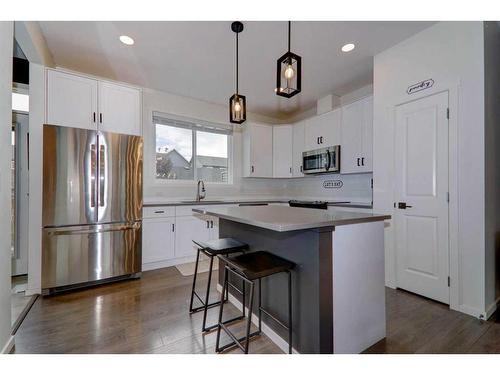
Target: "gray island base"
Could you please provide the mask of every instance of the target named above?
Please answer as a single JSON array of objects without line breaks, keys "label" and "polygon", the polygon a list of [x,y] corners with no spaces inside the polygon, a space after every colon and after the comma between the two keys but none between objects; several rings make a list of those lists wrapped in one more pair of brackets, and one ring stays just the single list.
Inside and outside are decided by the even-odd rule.
[{"label": "gray island base", "polygon": [[[360,353],[386,336],[384,273],[384,221],[391,216],[333,210],[329,211],[280,206],[259,206],[255,207],[239,207],[192,209],[198,213],[218,217],[220,238],[232,237],[248,244],[251,251],[265,250],[296,263],[296,267],[292,273],[293,339],[293,350],[300,353]],[[285,274],[262,279],[262,306],[277,315],[283,322],[287,322],[287,279]],[[263,331],[281,347],[286,348],[286,332],[275,322],[263,315]],[[241,309],[241,296],[230,288],[232,304]],[[219,284],[222,283],[223,267],[219,267]],[[255,309],[253,322],[257,323],[257,313]]]}]

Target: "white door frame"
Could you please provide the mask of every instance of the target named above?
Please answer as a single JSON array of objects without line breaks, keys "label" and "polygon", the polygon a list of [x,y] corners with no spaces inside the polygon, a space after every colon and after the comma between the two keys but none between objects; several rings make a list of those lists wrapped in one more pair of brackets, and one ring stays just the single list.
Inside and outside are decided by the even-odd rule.
[{"label": "white door frame", "polygon": [[[460,297],[460,272],[458,238],[458,224],[459,220],[458,207],[458,117],[460,84],[456,82],[439,85],[435,90],[426,93],[418,94],[410,100],[403,100],[392,107],[392,116],[394,127],[396,120],[396,111],[397,107],[426,97],[448,91],[449,111],[448,132],[448,161],[449,187],[450,201],[448,206],[449,214],[449,263],[450,285],[450,309],[460,311],[472,315],[477,315],[477,311],[473,310],[462,304]],[[392,238],[392,245],[394,249],[392,263],[394,277],[397,278],[396,246],[396,237],[393,231]],[[395,189],[393,186],[393,201],[395,201]],[[395,131],[393,131],[393,143],[395,140]],[[393,171],[396,169],[393,164]]]},{"label": "white door frame", "polygon": [[[393,197],[394,207],[398,201],[407,199],[400,197],[402,193],[406,192],[406,188],[402,188],[403,192],[401,191],[397,192],[397,188],[399,177],[396,177],[398,173],[398,168],[401,168],[400,159],[396,153],[400,144],[396,138],[398,131],[396,127],[400,126],[397,113],[400,108],[410,105],[418,105],[418,103],[429,99],[435,103],[434,100],[438,100],[440,108],[443,108],[443,100],[446,100],[445,109],[449,112],[449,93],[447,89],[443,91],[437,92],[408,101],[395,107],[396,115],[394,133],[394,174],[395,178],[394,183]],[[450,305],[450,286],[442,285],[446,282],[446,278],[450,278],[450,268],[449,219],[449,201],[440,209],[446,207],[446,231],[447,237],[445,254],[441,253],[440,257],[445,256],[446,271],[443,275],[443,270],[439,271],[441,281],[436,286],[439,290],[427,290],[432,295],[434,295],[435,299],[446,304]],[[401,270],[399,269],[400,261],[399,256],[402,255],[399,251],[400,246],[397,242],[398,238],[398,231],[402,229],[396,227],[396,222],[398,215],[404,214],[395,206],[393,219],[394,227],[394,249],[396,269],[395,278],[395,283],[398,287],[405,284],[407,286],[401,288],[412,291],[408,281],[404,282],[398,280]],[[446,138],[445,143],[447,148],[449,147],[449,116],[447,116],[446,125]],[[447,158],[445,165],[449,168],[449,153],[447,149],[447,152],[440,155]],[[446,183],[446,191],[449,195],[449,173],[447,170]],[[445,199],[444,192],[441,190],[443,185],[438,182],[438,188],[441,192],[441,199]],[[440,238],[442,233],[438,232],[438,238]],[[423,296],[433,298],[424,293]],[[440,180],[441,176],[438,180],[444,183],[444,180]],[[443,165],[442,161],[437,164]],[[427,288],[420,285],[423,289]],[[441,201],[441,205],[445,202]],[[416,201],[411,204],[417,203]]]}]

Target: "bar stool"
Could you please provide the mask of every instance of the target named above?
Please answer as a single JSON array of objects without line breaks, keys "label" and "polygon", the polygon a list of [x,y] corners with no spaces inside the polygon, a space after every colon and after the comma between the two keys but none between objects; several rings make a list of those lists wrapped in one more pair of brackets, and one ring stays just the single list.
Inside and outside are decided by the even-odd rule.
[{"label": "bar stool", "polygon": [[[226,289],[226,298],[209,304],[209,298],[211,281],[213,269],[214,256],[222,255],[228,258],[230,254],[241,252],[248,250],[248,245],[232,238],[224,238],[204,242],[192,240],[193,242],[198,248],[193,279],[189,310],[190,314],[203,310],[203,315],[202,332],[206,332],[216,328],[218,324],[206,327],[207,312],[209,308],[216,306],[227,301],[228,296],[228,292]],[[201,253],[205,254],[210,259],[209,272],[205,298],[204,300],[195,292],[200,254]],[[199,307],[193,308],[193,302],[195,295],[202,305]],[[245,315],[243,311],[243,315],[225,322],[228,323],[239,319],[243,319]],[[244,282],[243,285],[242,291],[244,294],[245,288]],[[231,284],[238,291],[240,290]]]},{"label": "bar stool", "polygon": [[[262,313],[264,313],[275,321],[283,328],[288,330],[288,335],[289,353],[292,354],[292,300],[291,271],[296,265],[292,262],[265,251],[252,252],[230,258],[225,258],[218,256],[220,260],[225,263],[223,287],[220,306],[218,324],[216,344],[216,352],[219,353],[231,347],[237,346],[246,354],[248,354],[249,340],[252,336],[260,335],[262,322]],[[240,338],[236,338],[226,325],[226,322],[222,322],[224,294],[228,287],[228,274],[231,273],[239,278],[245,283],[250,284],[249,310],[246,329],[246,335]],[[282,272],[288,273],[288,325],[286,325],[262,307],[262,296],[261,279]],[[258,308],[258,330],[250,334],[253,305],[255,280],[258,280],[259,295]],[[233,342],[219,348],[221,329],[224,330]],[[245,309],[245,301],[243,298],[243,312]],[[243,340],[245,343],[244,347],[242,344]]]}]

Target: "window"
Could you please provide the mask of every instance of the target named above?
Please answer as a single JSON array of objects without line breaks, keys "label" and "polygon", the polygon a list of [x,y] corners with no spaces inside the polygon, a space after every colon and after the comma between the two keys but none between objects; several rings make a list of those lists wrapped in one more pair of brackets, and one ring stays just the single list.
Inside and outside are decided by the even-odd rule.
[{"label": "window", "polygon": [[154,114],[153,118],[156,134],[156,145],[155,149],[156,175],[156,180],[196,180],[200,179],[206,182],[230,183],[230,147],[232,135],[232,130],[222,125],[190,120],[181,120],[165,115]]}]

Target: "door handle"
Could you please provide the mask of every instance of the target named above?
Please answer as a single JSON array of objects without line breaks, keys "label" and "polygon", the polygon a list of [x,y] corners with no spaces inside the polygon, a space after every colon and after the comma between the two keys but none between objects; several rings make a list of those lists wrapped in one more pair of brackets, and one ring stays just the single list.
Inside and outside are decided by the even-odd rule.
[{"label": "door handle", "polygon": [[208,220],[206,221],[207,223],[207,228],[209,228],[209,224],[210,225]]},{"label": "door handle", "polygon": [[95,207],[96,203],[96,171],[97,165],[96,167],[97,161],[96,147],[95,143],[90,145],[91,157],[91,174],[90,176],[91,180],[90,185],[91,183],[91,194],[90,205],[91,207]]},{"label": "door handle", "polygon": [[49,236],[72,235],[96,234],[100,233],[112,232],[138,229],[140,225],[136,223],[128,225],[121,225],[113,227],[107,228],[88,229],[64,230],[56,230],[48,232]]},{"label": "door handle", "polygon": [[213,221],[211,221],[211,228],[213,228]]},{"label": "door handle", "polygon": [[290,174],[292,174],[292,167],[290,167]]},{"label": "door handle", "polygon": [[254,173],[254,166],[251,166],[251,173]]},{"label": "door handle", "polygon": [[104,206],[104,200],[105,178],[105,150],[104,145],[100,145],[99,162],[99,204],[101,207]]},{"label": "door handle", "polygon": [[405,202],[398,202],[398,209],[403,209],[412,208],[413,206],[405,204],[407,203]]},{"label": "door handle", "polygon": [[359,168],[360,164],[360,158],[357,158],[357,165]]},{"label": "door handle", "polygon": [[366,158],[362,157],[361,160],[361,165],[364,166],[364,159]]},{"label": "door handle", "polygon": [[320,143],[323,144],[323,136],[320,136]]},{"label": "door handle", "polygon": [[102,125],[102,113],[99,114],[100,122]]}]

